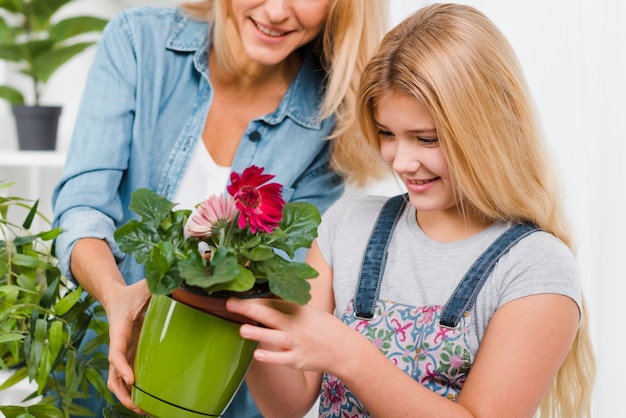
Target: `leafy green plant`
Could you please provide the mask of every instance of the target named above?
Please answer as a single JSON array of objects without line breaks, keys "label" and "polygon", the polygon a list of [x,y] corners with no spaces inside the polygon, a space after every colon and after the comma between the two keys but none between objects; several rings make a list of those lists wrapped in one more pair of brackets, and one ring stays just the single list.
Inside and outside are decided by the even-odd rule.
[{"label": "leafy green plant", "polygon": [[[189,210],[174,210],[176,204],[144,187],[133,192],[129,208],[142,218],[133,219],[117,229],[114,236],[122,251],[134,256],[137,262],[146,266],[146,278],[150,291],[154,294],[167,295],[182,285],[190,286],[207,294],[229,295],[246,293],[256,295],[260,289],[283,299],[306,305],[310,297],[310,286],[308,279],[316,278],[319,273],[307,264],[291,260],[298,248],[309,248],[317,233],[317,228],[321,220],[318,209],[309,202],[284,202],[282,195],[282,184],[269,182],[275,175],[265,173],[261,167],[251,166],[240,173],[231,172],[231,182],[227,187],[229,195],[213,195],[198,204],[195,215]],[[199,250],[203,243],[205,248],[203,255]]]},{"label": "leafy green plant", "polygon": [[[38,400],[35,406],[0,406],[0,410],[7,418],[18,417],[66,417],[70,415],[93,416],[91,412],[75,404],[75,399],[86,398],[88,389],[92,386],[112,404],[113,400],[99,371],[108,370],[108,362],[105,354],[98,349],[108,344],[108,326],[103,308],[80,287],[74,285],[63,276],[58,266],[52,242],[62,231],[58,228],[48,229],[41,232],[32,232],[33,221],[38,218],[47,223],[47,219],[38,210],[38,201],[33,202],[19,197],[0,197],[0,367],[11,372],[10,378],[0,385],[0,390],[6,390],[27,378],[35,389],[23,402]],[[21,224],[12,223],[16,211],[25,214]],[[93,330],[96,336],[82,344],[88,330]],[[12,183],[0,183],[0,190],[9,187]]]},{"label": "leafy green plant", "polygon": [[[80,35],[102,31],[108,20],[89,16],[77,16],[55,21],[54,17],[61,8],[75,0],[0,0],[0,59],[17,63],[21,73],[29,77],[32,81],[35,105],[38,105],[43,87],[60,66],[96,42],[92,40],[86,40]],[[16,105],[25,105],[24,94],[15,88],[7,85],[0,85],[0,97]]]}]

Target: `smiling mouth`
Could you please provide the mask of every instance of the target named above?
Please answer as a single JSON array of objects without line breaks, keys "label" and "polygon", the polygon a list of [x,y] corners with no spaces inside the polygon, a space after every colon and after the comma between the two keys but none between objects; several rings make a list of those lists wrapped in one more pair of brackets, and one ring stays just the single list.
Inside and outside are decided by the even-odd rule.
[{"label": "smiling mouth", "polygon": [[267,27],[261,25],[256,22],[254,22],[256,28],[264,34],[273,37],[278,37],[283,36],[289,32],[280,32],[268,29]]},{"label": "smiling mouth", "polygon": [[408,181],[410,184],[421,185],[427,184],[434,181],[438,179],[438,177],[436,178],[421,180],[413,180],[409,179]]}]

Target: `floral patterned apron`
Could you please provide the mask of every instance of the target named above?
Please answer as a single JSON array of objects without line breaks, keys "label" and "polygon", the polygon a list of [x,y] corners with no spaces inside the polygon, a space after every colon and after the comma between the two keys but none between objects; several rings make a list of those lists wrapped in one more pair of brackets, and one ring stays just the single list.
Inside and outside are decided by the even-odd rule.
[{"label": "floral patterned apron", "polygon": [[[388,200],[382,208],[365,252],[355,297],[349,304],[341,320],[367,338],[398,367],[429,389],[450,399],[456,399],[470,369],[472,361],[469,353],[470,311],[475,303],[477,296],[499,258],[522,238],[538,229],[533,225],[518,224],[508,229],[477,259],[461,281],[445,305],[416,307],[378,299],[379,290],[383,275],[392,232],[408,200],[407,195],[399,195]],[[324,373],[320,395],[319,417],[355,418],[371,416],[345,385],[332,374]]]}]

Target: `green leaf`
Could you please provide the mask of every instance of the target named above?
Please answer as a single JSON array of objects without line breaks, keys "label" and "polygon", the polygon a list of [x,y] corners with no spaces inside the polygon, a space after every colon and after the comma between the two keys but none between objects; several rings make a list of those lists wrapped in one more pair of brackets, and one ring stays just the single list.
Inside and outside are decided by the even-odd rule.
[{"label": "green leaf", "polygon": [[[1,85],[0,88],[0,99],[4,99],[13,105],[24,105],[25,99],[21,92],[9,86]],[[2,48],[1,44],[0,48]]]},{"label": "green leaf", "polygon": [[101,374],[95,369],[91,367],[87,367],[85,371],[85,376],[87,379],[97,391],[99,394],[103,395],[106,400],[109,404],[113,404],[115,402],[112,396],[107,387],[107,385]]},{"label": "green leaf", "polygon": [[65,385],[68,389],[77,379],[77,364],[76,351],[71,350],[67,352],[66,359],[68,360],[66,361],[65,374]]},{"label": "green leaf", "polygon": [[306,280],[299,277],[290,272],[284,273],[280,271],[272,277],[269,283],[271,292],[275,295],[285,300],[292,301],[301,305],[305,305],[310,299],[310,284]]},{"label": "green leaf", "polygon": [[13,30],[11,28],[6,22],[4,18],[0,15],[0,44],[5,43],[12,43],[14,38]]},{"label": "green leaf", "polygon": [[59,301],[54,305],[53,309],[57,315],[61,316],[67,313],[79,300],[83,292],[82,287],[79,287],[73,291],[65,296]]},{"label": "green leaf", "polygon": [[64,341],[63,335],[64,327],[64,323],[59,320],[55,320],[50,324],[49,335],[49,340],[50,352],[52,360],[56,359],[60,351]]},{"label": "green leaf", "polygon": [[239,265],[235,253],[224,247],[220,247],[216,251],[210,263],[210,276],[205,273],[203,278],[199,273],[196,276],[187,278],[185,275],[186,271],[181,270],[181,274],[187,283],[200,287],[211,293],[222,290],[239,291],[245,291],[250,289],[254,286],[255,278],[251,271],[243,266]]},{"label": "green leaf", "polygon": [[[66,406],[67,411],[71,417],[78,416],[85,417],[85,416],[89,417],[93,417],[96,415],[92,411],[85,407],[74,403],[69,403],[69,400]],[[74,390],[70,395],[74,398],[78,397],[83,398],[85,397],[82,394]]]},{"label": "green leaf", "polygon": [[162,242],[153,247],[149,260],[146,265],[145,275],[151,292],[155,294],[167,295],[181,285],[182,281],[178,275],[171,270],[174,263],[174,249],[171,243],[166,242]]},{"label": "green leaf", "polygon": [[45,387],[46,382],[51,370],[52,366],[52,359],[50,354],[50,350],[49,346],[44,343],[44,344],[36,380],[37,386],[37,394],[41,395]]},{"label": "green leaf", "polygon": [[63,413],[56,407],[52,405],[32,405],[30,406],[0,406],[0,411],[4,414],[6,418],[63,418]]},{"label": "green leaf", "polygon": [[28,362],[29,378],[31,380],[35,380],[40,364],[44,350],[44,346],[47,334],[47,322],[43,319],[37,319],[35,322],[35,329],[33,337],[33,341]]},{"label": "green leaf", "polygon": [[49,308],[54,300],[56,300],[58,296],[59,283],[59,279],[57,278],[50,283],[42,296],[40,301],[40,305],[44,308]]},{"label": "green leaf", "polygon": [[74,37],[83,34],[91,32],[101,32],[107,24],[107,20],[100,18],[88,16],[81,16],[77,17],[72,17],[61,21],[51,27],[49,32],[51,37],[57,42],[60,42]]},{"label": "green leaf", "polygon": [[146,264],[150,258],[152,248],[161,240],[154,225],[142,223],[136,219],[132,219],[124,225],[117,229],[114,233],[114,237],[119,246],[121,251],[133,255],[138,263],[142,264]]},{"label": "green leaf", "polygon": [[0,59],[13,62],[19,62],[26,59],[26,51],[22,45],[16,44],[13,42],[0,42]]},{"label": "green leaf", "polygon": [[0,386],[0,391],[7,389],[18,383],[22,381],[28,377],[28,371],[27,367],[22,367],[11,374]]},{"label": "green leaf", "polygon": [[114,404],[108,407],[103,408],[103,411],[102,411],[104,418],[139,418],[146,417],[146,415],[140,415],[128,409],[124,405],[117,403],[119,404]]},{"label": "green leaf", "polygon": [[88,340],[81,348],[82,352],[86,354],[90,354],[102,346],[109,344],[109,337],[108,333],[103,333],[95,337]]},{"label": "green leaf", "polygon": [[34,30],[48,29],[51,17],[63,6],[73,0],[31,0],[32,16],[32,25]]},{"label": "green leaf", "polygon": [[53,49],[48,49],[41,53],[34,55],[32,71],[29,74],[45,84],[52,74],[61,66],[78,54],[95,43],[94,41],[78,43]]},{"label": "green leaf", "polygon": [[4,9],[12,13],[22,13],[24,8],[24,2],[19,0],[0,0],[0,9]]},{"label": "green leaf", "polygon": [[22,340],[24,339],[24,335],[18,334],[3,334],[5,335],[0,335],[0,343],[4,343],[12,341],[17,341]]},{"label": "green leaf", "polygon": [[39,202],[39,198],[35,200],[26,217],[22,225],[24,229],[28,229],[32,227],[32,223],[37,214],[37,210]]},{"label": "green leaf", "polygon": [[16,282],[19,287],[20,287],[20,291],[25,292],[27,292],[34,295],[38,295],[38,291],[33,282],[29,277],[23,274],[21,274],[17,277]]},{"label": "green leaf", "polygon": [[258,245],[249,251],[244,248],[241,249],[241,253],[246,257],[252,261],[261,261],[266,260],[272,258],[276,255],[273,249],[266,245]]},{"label": "green leaf", "polygon": [[317,237],[317,228],[321,221],[321,217],[316,206],[306,202],[288,202],[284,207],[282,220],[279,227],[286,235],[283,241],[278,241],[272,244],[276,247],[284,251],[292,258],[297,248],[309,248],[314,238]]},{"label": "green leaf", "polygon": [[131,194],[131,202],[129,206],[130,209],[141,217],[143,222],[148,222],[152,221],[156,225],[160,224],[169,217],[172,210],[176,205],[168,200],[164,197],[157,194],[153,191],[147,188],[139,188]]},{"label": "green leaf", "polygon": [[45,269],[50,268],[50,264],[48,262],[42,261],[39,258],[22,254],[15,254],[13,258],[13,264],[25,267],[32,268],[41,268]]}]

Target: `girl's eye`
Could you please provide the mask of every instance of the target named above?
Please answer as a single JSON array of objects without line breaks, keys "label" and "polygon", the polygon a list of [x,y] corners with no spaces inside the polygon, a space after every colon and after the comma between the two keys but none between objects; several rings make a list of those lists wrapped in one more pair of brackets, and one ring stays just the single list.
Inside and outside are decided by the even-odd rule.
[{"label": "girl's eye", "polygon": [[381,130],[379,129],[377,133],[377,134],[379,138],[389,140],[394,138],[394,134],[392,132],[388,131]]},{"label": "girl's eye", "polygon": [[424,145],[429,146],[433,146],[438,144],[439,139],[437,138],[426,138],[420,137],[419,136],[418,141]]}]

